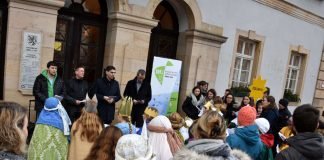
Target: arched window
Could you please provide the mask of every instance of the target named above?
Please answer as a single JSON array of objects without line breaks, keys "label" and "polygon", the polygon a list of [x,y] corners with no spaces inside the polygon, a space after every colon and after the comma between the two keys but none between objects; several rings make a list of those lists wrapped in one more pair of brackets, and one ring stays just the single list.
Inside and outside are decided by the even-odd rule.
[{"label": "arched window", "polygon": [[57,21],[55,43],[54,60],[59,63],[58,73],[65,79],[68,79],[72,77],[74,72],[74,68],[80,65],[84,65],[86,70],[85,79],[91,83],[102,74],[101,70],[102,70],[105,41],[106,37],[107,19],[107,7],[106,0],[67,0],[64,7],[59,10],[59,15]]}]

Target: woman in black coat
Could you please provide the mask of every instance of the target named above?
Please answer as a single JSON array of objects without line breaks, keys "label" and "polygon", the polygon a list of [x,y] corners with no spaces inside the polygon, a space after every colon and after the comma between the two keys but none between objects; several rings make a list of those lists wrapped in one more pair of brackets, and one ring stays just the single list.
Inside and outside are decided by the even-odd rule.
[{"label": "woman in black coat", "polygon": [[196,86],[192,89],[192,93],[187,97],[182,106],[182,110],[186,113],[188,117],[194,120],[195,120],[199,118],[199,116],[198,116],[204,104],[205,100],[204,96],[201,93],[201,92],[200,88]]},{"label": "woman in black coat", "polygon": [[222,114],[224,114],[224,118],[225,118],[228,124],[230,124],[232,120],[236,118],[236,116],[235,111],[236,113],[239,109],[234,106],[235,102],[234,96],[230,93],[226,95],[224,99],[224,103],[226,106],[226,112]]},{"label": "woman in black coat", "polygon": [[278,133],[279,131],[278,124],[279,118],[279,114],[276,103],[275,102],[275,98],[272,96],[267,96],[263,98],[262,107],[263,105],[263,110],[260,116],[260,117],[264,118],[268,120],[270,124],[270,128],[268,132],[266,133],[274,135],[274,144],[272,148],[274,158],[276,154],[276,147],[278,143],[279,137]]}]

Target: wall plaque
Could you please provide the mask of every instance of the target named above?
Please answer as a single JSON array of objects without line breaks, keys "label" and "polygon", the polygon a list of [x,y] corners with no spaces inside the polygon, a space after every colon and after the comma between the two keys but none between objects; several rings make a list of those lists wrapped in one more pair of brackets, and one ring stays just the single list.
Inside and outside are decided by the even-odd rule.
[{"label": "wall plaque", "polygon": [[26,32],[23,32],[22,50],[20,64],[20,73],[19,86],[19,90],[23,92],[28,92],[32,91],[34,82],[37,75],[40,74],[40,69],[41,49],[42,35],[39,33],[30,32],[24,31]]}]

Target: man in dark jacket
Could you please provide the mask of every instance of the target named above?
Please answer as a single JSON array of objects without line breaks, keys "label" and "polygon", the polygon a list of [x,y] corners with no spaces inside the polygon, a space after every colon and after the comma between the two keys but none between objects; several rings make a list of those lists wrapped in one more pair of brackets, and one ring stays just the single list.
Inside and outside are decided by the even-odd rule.
[{"label": "man in dark jacket", "polygon": [[143,118],[142,116],[146,107],[147,107],[148,103],[151,99],[152,95],[151,94],[151,88],[150,83],[145,81],[145,70],[141,69],[137,72],[137,76],[132,80],[128,81],[124,93],[124,97],[128,96],[132,97],[133,101],[133,106],[131,115],[132,119],[132,123],[138,127],[142,127],[143,123]]},{"label": "man in dark jacket", "polygon": [[83,80],[85,71],[85,68],[82,66],[78,66],[75,70],[75,77],[69,80],[65,83],[65,89],[66,89],[64,97],[66,105],[65,107],[70,118],[72,123],[80,117],[82,108],[84,106],[84,102],[81,101],[85,100],[88,89],[88,85],[87,81]]},{"label": "man in dark jacket", "polygon": [[42,73],[36,77],[33,88],[33,94],[35,97],[35,104],[36,116],[37,118],[43,108],[46,99],[50,97],[54,97],[55,96],[61,98],[63,97],[64,89],[63,83],[62,79],[57,76],[57,64],[53,61],[51,61],[47,63],[47,69],[42,71]]},{"label": "man in dark jacket", "polygon": [[98,105],[97,107],[99,116],[103,122],[105,124],[109,124],[113,121],[115,113],[115,103],[119,101],[121,98],[119,84],[115,79],[116,70],[114,66],[107,66],[104,71],[105,75],[104,77],[97,79],[94,85],[94,93],[96,94],[98,101]]},{"label": "man in dark jacket", "polygon": [[282,151],[276,156],[276,160],[324,160],[324,146],[323,137],[319,134],[315,132],[318,126],[319,122],[319,111],[314,107],[308,104],[306,104],[301,106],[297,107],[293,114],[293,125],[296,130],[297,135],[287,139],[288,146],[290,147]]}]

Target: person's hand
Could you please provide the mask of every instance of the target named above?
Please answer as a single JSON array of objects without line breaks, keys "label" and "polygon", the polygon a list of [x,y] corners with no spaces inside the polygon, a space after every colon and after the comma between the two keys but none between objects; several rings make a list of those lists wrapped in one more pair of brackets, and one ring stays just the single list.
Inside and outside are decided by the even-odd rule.
[{"label": "person's hand", "polygon": [[108,98],[107,102],[111,104],[112,102],[113,104],[114,100],[112,97],[108,97]]},{"label": "person's hand", "polygon": [[82,104],[80,103],[82,102],[78,100],[77,99],[75,103],[78,105]]},{"label": "person's hand", "polygon": [[171,128],[165,128],[165,132],[167,133],[171,133],[171,134],[175,131]]},{"label": "person's hand", "polygon": [[141,100],[140,103],[143,104],[144,104],[144,100]]},{"label": "person's hand", "polygon": [[108,102],[109,98],[108,96],[104,96],[104,98],[103,96],[104,100]]},{"label": "person's hand", "polygon": [[138,102],[138,101],[134,99],[133,102],[133,104],[137,104]]}]

